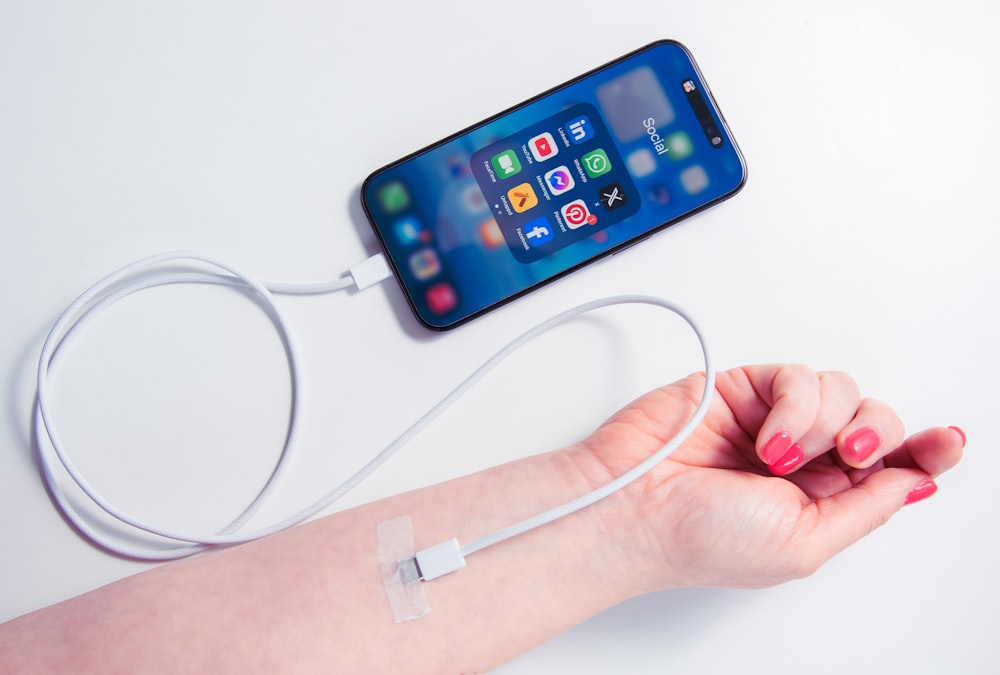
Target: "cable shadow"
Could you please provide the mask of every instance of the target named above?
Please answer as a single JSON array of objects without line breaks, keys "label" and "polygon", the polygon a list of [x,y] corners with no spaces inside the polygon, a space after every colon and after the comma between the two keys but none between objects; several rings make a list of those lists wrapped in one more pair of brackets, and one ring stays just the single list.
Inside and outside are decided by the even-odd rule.
[{"label": "cable shadow", "polygon": [[32,405],[26,416],[17,404],[23,400],[24,391],[18,385],[31,373],[35,372],[42,343],[49,330],[47,327],[38,330],[19,352],[15,361],[8,370],[9,375],[6,383],[7,401],[5,412],[8,427],[15,432],[20,457],[27,462],[26,466],[37,472],[38,468],[34,451],[34,410],[37,402],[33,390],[31,395]]}]

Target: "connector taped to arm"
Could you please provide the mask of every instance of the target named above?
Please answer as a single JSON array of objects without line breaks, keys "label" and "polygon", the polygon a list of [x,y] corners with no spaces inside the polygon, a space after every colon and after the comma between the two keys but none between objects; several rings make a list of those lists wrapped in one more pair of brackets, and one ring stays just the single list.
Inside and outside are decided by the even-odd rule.
[{"label": "connector taped to arm", "polygon": [[466,563],[457,539],[451,539],[417,553],[414,558],[420,578],[424,581],[429,581],[465,567]]}]

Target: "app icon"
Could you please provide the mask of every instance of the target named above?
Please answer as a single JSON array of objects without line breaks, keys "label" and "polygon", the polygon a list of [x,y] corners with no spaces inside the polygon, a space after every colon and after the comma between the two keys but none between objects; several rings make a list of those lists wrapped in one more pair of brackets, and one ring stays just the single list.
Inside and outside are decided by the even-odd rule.
[{"label": "app icon", "polygon": [[680,161],[690,156],[694,150],[694,146],[690,137],[685,131],[680,130],[668,135],[665,139],[665,144],[668,149],[668,156],[675,161]]},{"label": "app icon", "polygon": [[640,148],[628,154],[625,160],[626,166],[629,172],[636,178],[641,178],[650,175],[655,172],[657,167],[655,158],[651,150],[647,148]]},{"label": "app icon", "polygon": [[414,277],[420,280],[427,280],[437,275],[441,270],[441,266],[440,261],[434,249],[430,248],[424,248],[412,254],[408,260],[410,269]]},{"label": "app icon", "polygon": [[588,176],[592,178],[598,177],[610,171],[612,167],[607,155],[603,149],[599,148],[585,155],[580,159]]},{"label": "app icon", "polygon": [[553,136],[550,132],[546,132],[529,139],[528,146],[535,160],[540,162],[553,157],[559,153]]},{"label": "app icon", "polygon": [[480,222],[478,229],[479,235],[482,242],[487,248],[494,248],[504,244],[504,239],[503,234],[494,218],[490,217]]},{"label": "app icon", "polygon": [[471,184],[462,191],[460,201],[466,211],[473,214],[488,210],[488,205],[480,188],[476,184]]},{"label": "app icon", "polygon": [[575,182],[569,169],[563,165],[544,173],[544,180],[553,195],[560,195],[570,190],[575,186]]},{"label": "app icon", "polygon": [[657,185],[650,189],[648,193],[648,197],[651,202],[661,205],[665,205],[669,204],[671,200],[670,195],[665,186],[661,185]]},{"label": "app icon", "polygon": [[522,233],[530,247],[537,247],[551,240],[554,235],[554,231],[548,220],[544,216],[533,220],[524,225],[522,229]]},{"label": "app icon", "polygon": [[460,155],[449,155],[444,162],[451,177],[457,179],[471,174],[468,158]]},{"label": "app icon", "polygon": [[709,182],[709,178],[704,168],[699,165],[694,165],[682,171],[680,175],[680,180],[682,188],[690,195],[698,194],[708,186]]},{"label": "app icon", "polygon": [[405,216],[394,224],[394,229],[397,240],[402,246],[409,246],[418,243],[429,243],[431,238],[431,234],[415,216]]},{"label": "app icon", "polygon": [[515,175],[521,171],[521,165],[516,155],[513,150],[509,149],[495,155],[491,159],[491,164],[498,179],[504,179]]},{"label": "app icon", "polygon": [[607,210],[611,211],[626,205],[628,201],[625,191],[621,184],[616,182],[599,189],[599,198],[602,204]]},{"label": "app icon", "polygon": [[377,198],[380,205],[383,210],[390,213],[399,211],[407,207],[411,201],[405,185],[400,181],[391,181],[382,186],[378,191]]},{"label": "app icon", "polygon": [[[664,90],[659,77],[651,66],[640,66],[598,86],[595,95],[604,120],[619,142],[628,143],[646,136],[647,132],[642,122],[642,118],[654,120],[654,126],[664,129],[675,120],[676,114]],[[637,115],[635,111],[642,111],[642,115]]]},{"label": "app icon", "polygon": [[507,191],[507,196],[514,211],[520,213],[532,208],[538,204],[538,199],[532,187],[529,183],[523,183]]},{"label": "app icon", "polygon": [[440,282],[428,288],[425,293],[425,299],[431,312],[437,315],[443,315],[455,308],[458,303],[458,298],[454,288],[449,282]]},{"label": "app icon", "polygon": [[597,217],[590,212],[585,201],[578,199],[563,206],[560,211],[564,221],[569,229],[576,229],[588,224],[593,225],[597,223]]},{"label": "app icon", "polygon": [[569,121],[566,126],[568,133],[573,144],[579,144],[593,137],[595,133],[588,117],[583,114],[577,118]]}]

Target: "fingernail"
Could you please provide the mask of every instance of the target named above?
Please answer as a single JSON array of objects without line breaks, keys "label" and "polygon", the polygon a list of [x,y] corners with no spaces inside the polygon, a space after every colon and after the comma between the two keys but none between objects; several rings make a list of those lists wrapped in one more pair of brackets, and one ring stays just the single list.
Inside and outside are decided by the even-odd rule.
[{"label": "fingernail", "polygon": [[961,437],[962,441],[962,447],[964,448],[967,442],[967,437],[964,431],[960,428],[956,426],[949,426],[948,428],[954,431]]},{"label": "fingernail", "polygon": [[912,504],[923,500],[933,495],[938,490],[936,483],[930,479],[925,479],[912,489],[907,495],[904,502],[904,506]]},{"label": "fingernail", "polygon": [[772,466],[783,458],[789,450],[792,444],[791,436],[785,432],[779,432],[770,438],[761,450],[762,458],[767,465]]},{"label": "fingernail", "polygon": [[847,450],[852,454],[856,461],[863,462],[869,458],[879,447],[881,443],[879,435],[874,429],[866,427],[858,430],[853,433],[846,439],[845,444]]},{"label": "fingernail", "polygon": [[801,463],[804,457],[804,453],[798,444],[793,444],[781,458],[776,462],[770,465],[771,472],[776,476],[782,476],[790,472]]}]

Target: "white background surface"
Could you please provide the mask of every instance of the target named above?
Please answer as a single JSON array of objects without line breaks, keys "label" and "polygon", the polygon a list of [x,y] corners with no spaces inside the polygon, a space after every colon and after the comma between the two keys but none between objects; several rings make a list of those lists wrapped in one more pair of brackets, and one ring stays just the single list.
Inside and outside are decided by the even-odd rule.
[{"label": "white background surface", "polygon": [[[25,2],[0,1],[0,353],[3,405],[0,421],[0,619],[8,619],[146,568],[108,555],[83,542],[56,514],[37,478],[29,432],[35,362],[45,332],[59,311],[92,281],[130,260],[165,249],[192,248],[228,259],[261,278],[300,281],[333,278],[375,249],[356,194],[368,172],[440,137],[654,39],[673,36],[692,49],[748,160],[750,183],[734,200],[445,337],[423,334],[390,284],[362,294],[282,301],[302,349],[307,371],[304,441],[285,486],[265,516],[299,507],[374,453],[507,339],[556,310],[608,293],[666,294],[695,312],[711,339],[720,366],[776,360],[849,370],[869,395],[891,400],[911,428],[957,423],[969,434],[967,456],[930,501],[912,507],[806,581],[754,592],[695,589],[648,596],[613,609],[501,669],[502,673],[752,673],[833,672],[992,673],[1000,672],[998,555],[997,304],[1000,217],[996,213],[1000,63],[994,2],[575,2],[571,3]],[[171,525],[205,530],[234,514],[273,464],[284,428],[289,393],[282,352],[265,316],[241,295],[222,289],[188,287],[154,290],[117,305],[88,330],[59,373],[56,407],[65,438],[84,471],[115,501]],[[572,442],[644,390],[697,368],[697,355],[683,329],[651,310],[613,310],[559,329],[507,363],[345,503],[356,503]]]}]

